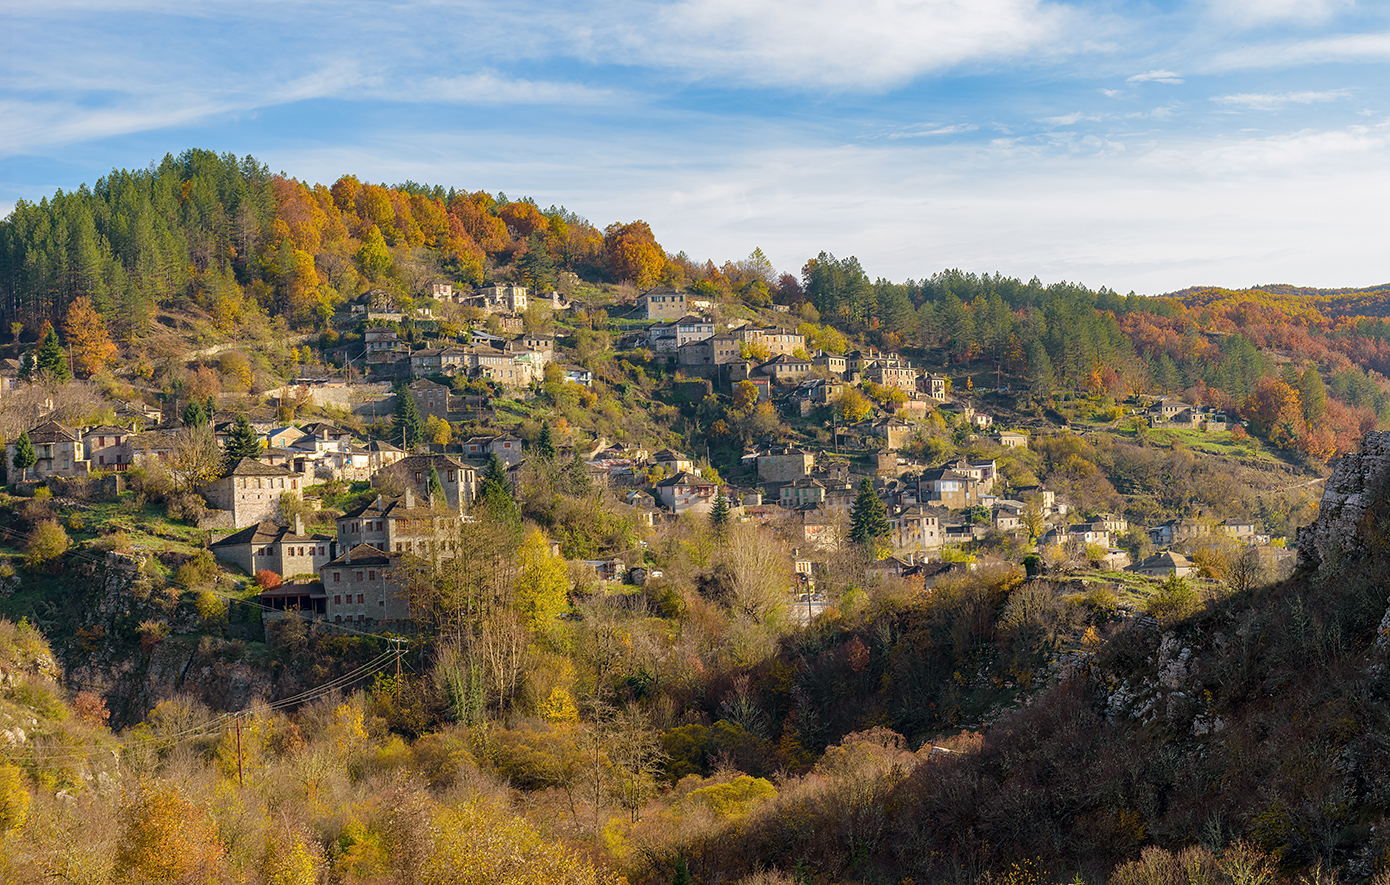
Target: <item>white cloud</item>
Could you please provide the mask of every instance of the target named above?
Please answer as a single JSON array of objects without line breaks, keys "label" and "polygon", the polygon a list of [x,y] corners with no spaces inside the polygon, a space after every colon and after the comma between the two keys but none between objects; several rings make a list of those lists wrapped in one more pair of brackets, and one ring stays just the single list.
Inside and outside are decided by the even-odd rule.
[{"label": "white cloud", "polygon": [[1278,93],[1238,93],[1212,97],[1210,101],[1256,110],[1270,110],[1292,105],[1303,105],[1335,101],[1348,95],[1347,90],[1305,91]]},{"label": "white cloud", "polygon": [[607,63],[633,61],[649,66],[679,70],[689,76],[787,88],[880,89],[902,85],[919,76],[967,65],[991,65],[1024,57],[1057,56],[1069,51],[1066,38],[1079,22],[1080,14],[1065,6],[1036,0],[863,0],[851,9],[838,0],[807,0],[795,4],[776,0],[684,0],[671,4],[626,5],[615,9],[620,18],[593,28],[586,39],[589,58]]},{"label": "white cloud", "polygon": [[1110,98],[1115,98],[1124,94],[1124,90],[1108,89],[1103,88],[1098,90],[1103,95]]},{"label": "white cloud", "polygon": [[1390,32],[1342,35],[1306,40],[1275,42],[1219,53],[1205,68],[1213,72],[1253,69],[1278,68],[1290,68],[1313,64],[1381,62],[1390,60]]},{"label": "white cloud", "polygon": [[1144,73],[1137,74],[1127,78],[1126,83],[1154,82],[1175,85],[1185,83],[1184,79],[1176,73],[1165,70],[1152,70]]},{"label": "white cloud", "polygon": [[1068,114],[1050,117],[1042,119],[1042,122],[1056,126],[1070,126],[1082,121],[1093,122],[1097,122],[1103,119],[1103,116],[1098,114],[1088,114],[1081,112],[1073,112]]},{"label": "white cloud", "polygon": [[1306,23],[1324,21],[1354,6],[1354,0],[1211,0],[1210,9],[1215,16],[1243,26],[1254,26],[1283,21],[1302,22]]}]

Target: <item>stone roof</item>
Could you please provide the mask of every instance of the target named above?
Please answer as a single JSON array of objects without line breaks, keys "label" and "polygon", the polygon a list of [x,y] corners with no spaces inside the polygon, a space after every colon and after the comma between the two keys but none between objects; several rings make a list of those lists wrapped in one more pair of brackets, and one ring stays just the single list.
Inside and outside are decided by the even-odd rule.
[{"label": "stone roof", "polygon": [[658,483],[656,487],[661,488],[672,487],[682,485],[709,486],[713,487],[715,484],[686,471],[681,471],[673,476]]},{"label": "stone roof", "polygon": [[282,466],[270,465],[250,457],[243,457],[237,461],[224,476],[290,476],[292,472]]},{"label": "stone roof", "polygon": [[361,565],[390,565],[393,561],[389,554],[371,545],[365,544],[359,544],[352,548],[342,555],[321,567],[321,569],[336,567],[349,567]]},{"label": "stone roof", "polygon": [[76,433],[71,429],[52,420],[42,423],[29,430],[28,434],[31,442],[37,444],[48,444],[64,442],[73,442],[78,438]]},{"label": "stone roof", "polygon": [[324,534],[295,534],[290,527],[278,525],[268,521],[262,521],[254,525],[249,526],[211,544],[211,548],[219,548],[276,543],[304,543],[335,540],[333,536]]}]

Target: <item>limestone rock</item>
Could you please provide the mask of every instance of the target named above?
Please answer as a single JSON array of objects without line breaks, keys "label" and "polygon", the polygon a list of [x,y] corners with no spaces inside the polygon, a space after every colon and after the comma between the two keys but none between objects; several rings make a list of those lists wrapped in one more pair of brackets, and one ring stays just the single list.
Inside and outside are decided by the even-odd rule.
[{"label": "limestone rock", "polygon": [[1357,532],[1367,509],[1384,490],[1387,476],[1390,472],[1390,432],[1372,431],[1365,436],[1358,451],[1341,458],[1325,486],[1317,520],[1299,531],[1297,542],[1301,567],[1313,568],[1364,552],[1364,540]]}]

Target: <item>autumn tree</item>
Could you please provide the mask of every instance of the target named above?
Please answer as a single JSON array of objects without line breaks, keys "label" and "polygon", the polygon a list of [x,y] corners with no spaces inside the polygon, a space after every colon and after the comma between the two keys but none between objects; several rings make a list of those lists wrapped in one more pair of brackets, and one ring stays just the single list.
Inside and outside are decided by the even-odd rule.
[{"label": "autumn tree", "polygon": [[64,335],[71,353],[74,371],[81,377],[89,377],[105,369],[116,354],[116,348],[110,339],[103,317],[93,308],[89,298],[83,296],[74,299],[69,307],[64,324]]},{"label": "autumn tree", "polygon": [[834,402],[833,407],[842,423],[855,424],[865,420],[872,414],[873,406],[869,399],[856,388],[846,388],[838,399]]},{"label": "autumn tree", "polygon": [[1281,448],[1292,448],[1306,429],[1303,414],[1303,409],[1298,392],[1292,386],[1278,379],[1267,377],[1260,380],[1241,406],[1241,415],[1249,422],[1251,430]]},{"label": "autumn tree", "polygon": [[550,544],[540,529],[533,529],[524,539],[518,552],[518,574],[516,588],[516,607],[529,629],[534,631],[552,623],[568,603],[569,580],[567,563],[564,559],[551,553]]},{"label": "autumn tree", "polygon": [[665,255],[647,223],[639,220],[626,224],[613,223],[605,229],[604,249],[610,273],[618,280],[633,283],[640,287],[649,286],[658,278],[665,264]]},{"label": "autumn tree", "polygon": [[122,831],[115,858],[117,874],[137,882],[216,882],[223,866],[224,851],[213,822],[204,811],[172,787],[161,784],[150,784],[143,788],[120,813]]}]

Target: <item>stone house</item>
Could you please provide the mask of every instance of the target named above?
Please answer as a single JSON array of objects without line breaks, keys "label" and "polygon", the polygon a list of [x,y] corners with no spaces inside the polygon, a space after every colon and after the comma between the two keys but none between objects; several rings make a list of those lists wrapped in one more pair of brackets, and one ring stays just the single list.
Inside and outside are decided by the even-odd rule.
[{"label": "stone house", "polygon": [[1178,553],[1169,551],[1156,554],[1136,564],[1129,566],[1126,570],[1149,577],[1162,578],[1174,575],[1186,577],[1196,572],[1196,568],[1186,557]]},{"label": "stone house", "polygon": [[687,295],[670,287],[659,287],[647,291],[638,296],[637,309],[641,317],[650,320],[667,320],[678,319],[687,313]]},{"label": "stone house", "polygon": [[692,511],[699,513],[708,513],[713,507],[714,499],[717,489],[715,484],[704,480],[688,472],[682,471],[656,485],[656,491],[659,499],[665,507],[677,513]]},{"label": "stone house", "polygon": [[923,391],[932,399],[943,402],[948,398],[949,379],[944,376],[931,374],[923,377],[922,382]]},{"label": "stone house", "polygon": [[409,456],[383,468],[378,472],[377,477],[392,478],[401,488],[410,490],[421,499],[428,500],[431,468],[437,473],[449,506],[460,512],[468,507],[477,496],[479,484],[478,470],[446,454],[430,453]]},{"label": "stone house", "polygon": [[131,454],[125,443],[134,434],[130,429],[109,425],[101,425],[85,429],[82,433],[83,450],[92,470],[126,471],[131,465]]},{"label": "stone house", "polygon": [[245,457],[238,460],[227,474],[204,485],[203,494],[213,509],[229,511],[234,528],[272,519],[277,513],[281,496],[287,494],[297,497],[301,494],[301,479],[284,466],[272,466],[253,458]]},{"label": "stone house", "polygon": [[824,502],[826,491],[824,485],[817,480],[809,477],[804,477],[785,484],[780,490],[779,505],[794,509],[809,505],[819,505]]},{"label": "stone house", "polygon": [[451,389],[445,385],[430,381],[426,379],[419,379],[410,384],[408,389],[416,404],[418,411],[423,415],[447,420],[450,409]]},{"label": "stone house", "polygon": [[740,361],[740,352],[741,340],[735,335],[722,334],[711,336],[702,340],[688,342],[678,348],[677,361],[682,368],[697,368],[703,366],[716,366],[725,365]]},{"label": "stone house", "polygon": [[476,291],[476,297],[480,298],[484,309],[490,312],[506,312],[514,314],[524,313],[529,307],[528,287],[511,284],[499,284],[481,288]]},{"label": "stone house", "polygon": [[793,481],[808,476],[814,469],[815,457],[813,453],[803,449],[789,446],[777,446],[757,455],[756,462],[759,479],[775,482],[784,482]]},{"label": "stone house", "polygon": [[239,567],[250,576],[266,568],[286,579],[301,575],[317,575],[321,566],[334,557],[336,540],[330,535],[306,532],[301,518],[297,516],[292,527],[281,526],[267,521],[261,521],[214,542],[210,548],[216,558]]},{"label": "stone house", "polygon": [[652,455],[652,460],[656,467],[660,467],[669,476],[680,472],[693,470],[693,462],[688,456],[670,449],[663,449]]},{"label": "stone house", "polygon": [[325,618],[333,622],[364,624],[405,620],[410,617],[409,601],[400,557],[362,543],[322,566],[319,571],[325,594]]},{"label": "stone house", "polygon": [[85,451],[82,438],[72,429],[50,420],[29,429],[28,434],[37,458],[36,463],[25,472],[14,467],[15,440],[6,445],[7,475],[13,483],[21,478],[21,472],[31,479],[53,476],[66,477],[84,476],[89,472],[89,463],[85,457]]},{"label": "stone house", "polygon": [[996,435],[996,441],[1001,447],[1010,448],[1028,448],[1028,435],[1014,431],[1003,431]]},{"label": "stone house", "polygon": [[771,377],[778,382],[792,381],[803,377],[811,371],[812,365],[809,360],[791,356],[786,354],[780,354],[758,366],[758,371]]},{"label": "stone house", "polygon": [[709,339],[715,335],[716,327],[712,320],[690,315],[686,315],[667,323],[657,323],[647,329],[647,345],[654,350],[662,351],[677,350],[686,345]]},{"label": "stone house", "polygon": [[824,370],[835,378],[844,379],[848,371],[848,359],[842,355],[829,353],[825,351],[819,351],[812,359],[813,366]]}]

